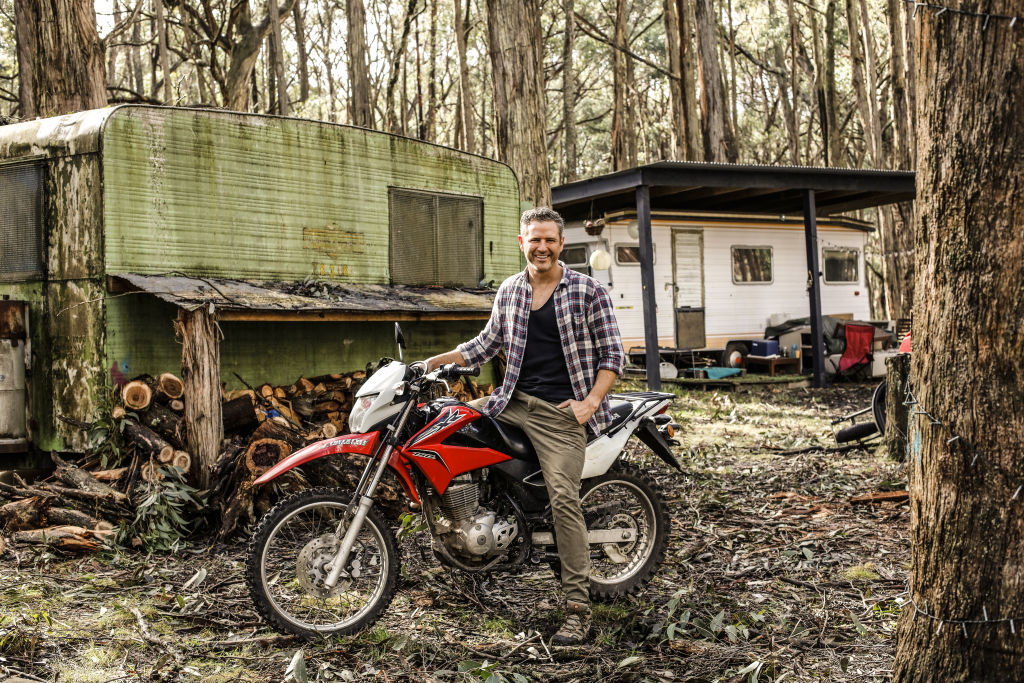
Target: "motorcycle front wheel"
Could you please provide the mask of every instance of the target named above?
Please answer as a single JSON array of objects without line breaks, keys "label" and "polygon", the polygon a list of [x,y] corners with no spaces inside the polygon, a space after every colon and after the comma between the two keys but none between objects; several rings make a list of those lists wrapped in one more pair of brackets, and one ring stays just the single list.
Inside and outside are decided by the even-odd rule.
[{"label": "motorcycle front wheel", "polygon": [[308,639],[320,635],[345,635],[359,631],[377,620],[394,596],[400,561],[400,555],[393,535],[378,512],[371,508],[355,541],[346,566],[337,584],[329,590],[324,583],[351,520],[344,512],[352,495],[339,489],[316,488],[300,492],[281,501],[261,520],[248,547],[245,578],[256,609],[276,629]]},{"label": "motorcycle front wheel", "polygon": [[631,533],[628,541],[590,545],[591,577],[590,594],[595,598],[607,598],[634,593],[650,580],[664,559],[668,535],[668,517],[664,501],[653,482],[640,474],[619,470],[613,470],[601,476],[585,480],[581,492],[581,505],[588,530],[601,529],[629,529]]}]

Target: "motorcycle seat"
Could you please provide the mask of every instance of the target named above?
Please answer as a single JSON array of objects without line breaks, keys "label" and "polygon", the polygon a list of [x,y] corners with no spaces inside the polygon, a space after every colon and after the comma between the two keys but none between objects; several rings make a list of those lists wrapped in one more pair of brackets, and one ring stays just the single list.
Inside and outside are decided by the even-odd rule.
[{"label": "motorcycle seat", "polygon": [[504,451],[512,457],[521,460],[537,463],[538,461],[537,455],[532,444],[523,430],[512,425],[500,423],[494,419],[494,424],[498,432],[503,439],[505,447]]},{"label": "motorcycle seat", "polygon": [[610,411],[612,415],[612,419],[608,426],[603,430],[602,434],[610,433],[616,429],[625,422],[633,411],[633,405],[629,400],[610,404]]}]

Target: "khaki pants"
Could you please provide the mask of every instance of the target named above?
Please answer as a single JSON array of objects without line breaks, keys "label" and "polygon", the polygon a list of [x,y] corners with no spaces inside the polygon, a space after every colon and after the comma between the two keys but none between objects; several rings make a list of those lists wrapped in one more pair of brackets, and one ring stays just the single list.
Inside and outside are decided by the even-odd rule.
[{"label": "khaki pants", "polygon": [[[554,404],[515,390],[508,404],[497,417],[500,422],[511,424],[523,430],[532,443],[537,454],[551,503],[557,549],[561,563],[562,583],[566,598],[573,601],[589,603],[590,564],[586,525],[583,518],[579,495],[582,471],[585,459],[586,437],[585,426],[578,423],[570,406],[560,409]],[[481,408],[486,398],[470,403],[475,407]]]}]

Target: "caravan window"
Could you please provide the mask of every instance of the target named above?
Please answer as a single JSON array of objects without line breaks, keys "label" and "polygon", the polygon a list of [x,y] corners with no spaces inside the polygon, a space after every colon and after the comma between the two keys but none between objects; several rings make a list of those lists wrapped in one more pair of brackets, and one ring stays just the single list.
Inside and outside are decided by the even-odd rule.
[{"label": "caravan window", "polygon": [[0,251],[0,280],[23,280],[41,276],[43,272],[43,219],[45,167],[42,162],[14,163],[0,166],[0,223],[0,242],[4,245]]},{"label": "caravan window", "polygon": [[769,284],[773,282],[773,248],[766,246],[734,246],[731,248],[732,254],[732,264],[733,282],[737,284]]},{"label": "caravan window", "polygon": [[[617,265],[641,265],[639,244],[617,244],[615,247],[615,261]],[[653,250],[652,255],[652,261],[656,264],[656,245],[652,245]]]},{"label": "caravan window", "polygon": [[392,284],[423,286],[435,285],[477,287],[483,277],[483,203],[482,198],[396,188],[389,188],[390,229],[390,271]]},{"label": "caravan window", "polygon": [[824,248],[823,253],[823,259],[824,282],[829,283],[859,283],[859,250],[852,248]]},{"label": "caravan window", "polygon": [[567,266],[573,270],[588,275],[592,273],[589,265],[587,249],[586,245],[576,244],[578,245],[566,245],[561,254],[561,259]]}]

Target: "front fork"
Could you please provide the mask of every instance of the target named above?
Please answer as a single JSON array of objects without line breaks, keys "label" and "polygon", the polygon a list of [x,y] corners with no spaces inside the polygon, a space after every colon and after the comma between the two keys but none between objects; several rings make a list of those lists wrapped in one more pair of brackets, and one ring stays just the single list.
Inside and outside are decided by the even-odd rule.
[{"label": "front fork", "polygon": [[[416,403],[414,399],[417,393],[409,386],[410,397],[399,419],[384,442],[385,447],[379,453],[379,462],[368,484],[366,479],[373,468],[373,459],[368,462],[358,485],[352,502],[359,501],[356,511],[342,541],[338,552],[334,559],[329,573],[325,580],[325,586],[329,591],[336,586],[341,576],[343,569],[347,564],[354,544],[373,502],[372,496],[389,462],[399,435],[403,429],[406,421]],[[343,518],[334,535],[340,534],[345,523]]]}]

